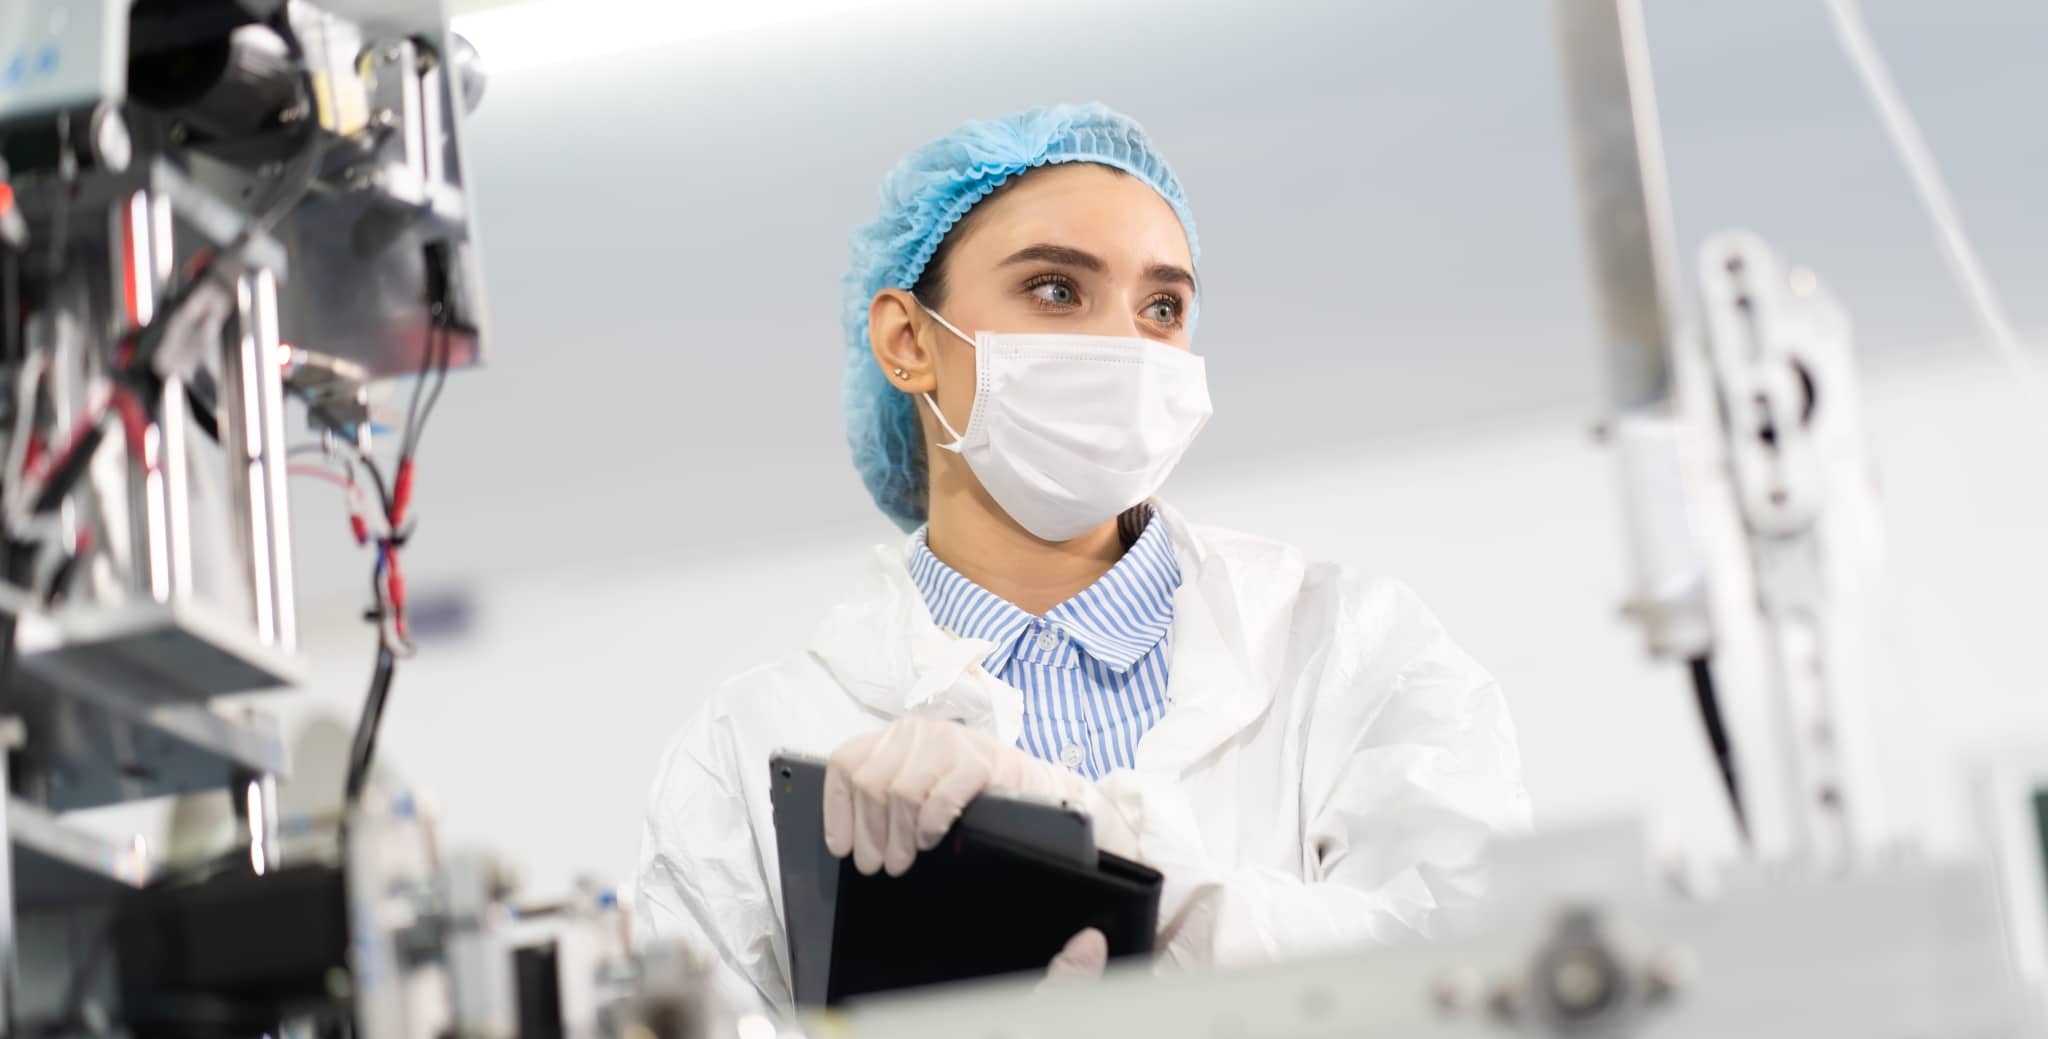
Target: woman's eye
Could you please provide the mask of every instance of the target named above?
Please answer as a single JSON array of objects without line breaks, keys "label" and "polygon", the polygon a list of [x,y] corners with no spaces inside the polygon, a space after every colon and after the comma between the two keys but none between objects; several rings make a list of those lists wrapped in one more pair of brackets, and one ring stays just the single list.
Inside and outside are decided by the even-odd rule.
[{"label": "woman's eye", "polygon": [[1047,282],[1034,287],[1032,291],[1037,298],[1046,303],[1061,306],[1067,306],[1075,302],[1075,293],[1072,286],[1061,282]]},{"label": "woman's eye", "polygon": [[1174,324],[1179,320],[1180,312],[1179,304],[1173,300],[1163,298],[1152,301],[1147,307],[1145,313],[1151,320],[1163,324]]}]

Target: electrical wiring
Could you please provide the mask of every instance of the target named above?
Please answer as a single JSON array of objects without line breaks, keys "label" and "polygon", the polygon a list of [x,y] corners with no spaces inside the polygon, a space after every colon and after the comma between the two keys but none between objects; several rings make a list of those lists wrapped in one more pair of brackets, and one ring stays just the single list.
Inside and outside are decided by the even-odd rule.
[{"label": "electrical wiring", "polygon": [[[290,473],[338,482],[353,498],[361,493],[355,477],[355,466],[367,473],[374,487],[382,526],[373,532],[352,519],[352,529],[359,542],[373,541],[377,558],[370,577],[373,604],[366,617],[377,629],[375,662],[370,685],[354,735],[344,787],[344,805],[355,805],[367,783],[378,731],[391,690],[397,661],[414,653],[405,621],[406,591],[400,553],[411,529],[404,523],[412,489],[412,451],[418,443],[419,422],[431,409],[415,409],[404,438],[394,481],[387,485],[375,460],[355,443],[351,430],[311,396],[298,394],[311,416],[333,436],[326,445],[303,445],[288,450],[288,458],[317,452],[327,461],[339,457],[348,471],[346,477],[321,467],[290,467]],[[431,331],[428,355],[422,366],[433,364],[434,344]],[[415,406],[421,401],[419,385],[415,385]]]},{"label": "electrical wiring", "polygon": [[433,318],[429,325],[427,349],[422,361],[422,372],[415,390],[425,383],[427,368],[432,365],[434,372],[433,386],[418,414],[409,420],[404,456],[409,459],[417,454],[419,438],[437,405],[446,382],[452,361],[453,343],[442,304],[436,303],[433,307]]},{"label": "electrical wiring", "polygon": [[383,516],[377,516],[378,524],[374,528],[370,522],[371,509],[367,494],[355,479],[352,472],[342,473],[323,466],[306,464],[291,464],[288,469],[289,476],[315,479],[332,484],[343,491],[347,499],[351,532],[359,546],[368,544],[373,535],[380,540],[390,540],[390,531],[382,526]]}]

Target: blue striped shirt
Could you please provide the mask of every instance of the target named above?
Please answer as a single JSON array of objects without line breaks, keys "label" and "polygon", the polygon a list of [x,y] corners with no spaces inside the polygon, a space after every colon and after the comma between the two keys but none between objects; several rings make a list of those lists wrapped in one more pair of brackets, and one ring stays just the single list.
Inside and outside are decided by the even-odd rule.
[{"label": "blue striped shirt", "polygon": [[1102,579],[1039,618],[983,589],[947,566],[929,550],[924,530],[914,537],[909,569],[937,624],[957,636],[993,641],[995,648],[983,661],[985,670],[1023,693],[1023,727],[1019,745],[1035,757],[1067,766],[1092,780],[1118,768],[1133,767],[1139,741],[1167,710],[1168,634],[1181,573],[1164,523],[1148,521],[1142,534]]}]

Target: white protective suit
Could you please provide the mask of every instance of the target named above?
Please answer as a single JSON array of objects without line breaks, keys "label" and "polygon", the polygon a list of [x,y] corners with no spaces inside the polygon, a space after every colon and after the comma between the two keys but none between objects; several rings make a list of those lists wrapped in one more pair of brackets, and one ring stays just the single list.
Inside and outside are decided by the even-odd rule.
[{"label": "white protective suit", "polygon": [[[1529,810],[1512,726],[1498,684],[1459,649],[1406,586],[1309,562],[1287,546],[1224,531],[1192,528],[1162,505],[1153,521],[1168,523],[1183,575],[1170,636],[1169,710],[1138,746],[1137,768],[1106,775],[1098,787],[1138,836],[1140,858],[1165,873],[1158,950],[1166,963],[1249,962],[1386,940],[1423,930],[1434,907],[1479,893],[1476,858],[1492,834],[1526,827]],[[635,913],[638,941],[686,941],[722,957],[727,991],[788,1009],[791,1000],[768,777],[768,758],[782,748],[824,757],[845,739],[913,711],[985,728],[1007,744],[1019,737],[1022,694],[979,668],[990,644],[955,637],[935,625],[898,548],[879,548],[866,589],[831,613],[806,654],[742,675],[719,688],[672,742],[657,776],[644,829]]]}]

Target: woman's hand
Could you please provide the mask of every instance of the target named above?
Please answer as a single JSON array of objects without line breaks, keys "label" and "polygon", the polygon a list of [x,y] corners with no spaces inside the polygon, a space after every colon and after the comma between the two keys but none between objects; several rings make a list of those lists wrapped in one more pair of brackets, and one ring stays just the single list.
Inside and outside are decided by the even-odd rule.
[{"label": "woman's hand", "polygon": [[949,721],[910,716],[848,740],[829,756],[824,788],[824,824],[827,847],[837,857],[852,855],[856,868],[866,875],[882,869],[894,877],[908,871],[917,853],[934,848],[972,799],[987,789],[1067,802],[1090,812],[1099,848],[1126,855],[1136,844],[1120,817],[1096,796],[1090,783],[1066,769],[1037,760],[1018,748],[1001,744],[989,733]]}]

